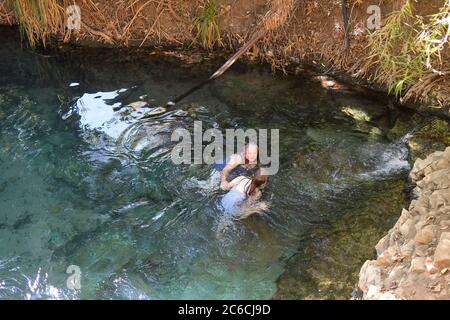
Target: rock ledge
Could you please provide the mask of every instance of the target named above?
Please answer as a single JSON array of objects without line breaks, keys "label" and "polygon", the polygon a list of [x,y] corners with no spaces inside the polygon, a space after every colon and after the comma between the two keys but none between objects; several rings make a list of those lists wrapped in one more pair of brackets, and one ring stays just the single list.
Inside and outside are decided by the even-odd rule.
[{"label": "rock ledge", "polygon": [[413,192],[415,199],[410,202],[409,210],[403,209],[400,217],[394,226],[376,245],[377,259],[366,261],[360,271],[358,287],[359,298],[366,299],[450,299],[450,146],[443,151],[434,152],[425,159],[417,159],[409,176],[415,185]]}]

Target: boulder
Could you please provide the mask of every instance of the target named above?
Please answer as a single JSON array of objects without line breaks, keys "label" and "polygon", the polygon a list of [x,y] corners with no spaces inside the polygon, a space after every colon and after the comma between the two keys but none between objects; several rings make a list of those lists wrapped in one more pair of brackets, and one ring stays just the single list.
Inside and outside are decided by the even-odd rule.
[{"label": "boulder", "polygon": [[435,229],[437,229],[433,226],[429,225],[430,226],[426,226],[421,230],[419,231],[415,237],[415,243],[418,245],[424,244],[428,244],[429,243],[435,239]]},{"label": "boulder", "polygon": [[364,299],[450,299],[450,292],[448,288],[450,284],[450,163],[450,146],[443,151],[436,152],[423,159],[417,159],[410,173],[410,178],[416,185],[412,192],[416,198],[411,201],[408,210],[404,209],[396,224],[389,231],[377,244],[377,259],[366,262],[361,270],[358,285]]},{"label": "boulder", "polygon": [[434,258],[434,265],[440,268],[450,267],[450,232],[445,232],[443,233],[442,233],[438,244],[435,251]]},{"label": "boulder", "polygon": [[402,235],[406,238],[410,238],[414,235],[416,231],[415,228],[415,224],[414,220],[410,219],[408,219],[400,226],[399,230]]},{"label": "boulder", "polygon": [[424,126],[412,134],[408,141],[408,145],[411,153],[412,160],[414,161],[419,158],[422,158],[436,150],[442,149],[450,145],[450,125],[447,121],[439,119],[434,119],[428,124]]},{"label": "boulder", "polygon": [[425,263],[425,258],[423,257],[415,257],[411,262],[410,272],[415,272],[419,273],[427,271]]}]

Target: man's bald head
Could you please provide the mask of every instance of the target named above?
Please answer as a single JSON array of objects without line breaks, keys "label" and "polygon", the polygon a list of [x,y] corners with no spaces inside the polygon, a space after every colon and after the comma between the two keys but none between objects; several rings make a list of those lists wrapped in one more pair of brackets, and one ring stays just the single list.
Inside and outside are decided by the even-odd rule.
[{"label": "man's bald head", "polygon": [[257,143],[251,142],[245,146],[244,155],[247,160],[251,163],[256,163],[258,159],[258,152],[259,152]]}]

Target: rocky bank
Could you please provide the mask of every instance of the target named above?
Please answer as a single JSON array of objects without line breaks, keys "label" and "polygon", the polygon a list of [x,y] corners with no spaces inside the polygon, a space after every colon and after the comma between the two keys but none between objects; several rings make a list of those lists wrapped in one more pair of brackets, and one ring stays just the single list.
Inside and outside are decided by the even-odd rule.
[{"label": "rocky bank", "polygon": [[434,152],[424,159],[417,159],[410,174],[410,178],[414,186],[413,192],[414,198],[411,202],[408,210],[403,209],[400,217],[392,229],[376,244],[377,259],[366,261],[360,271],[358,287],[354,298],[371,299],[450,299],[450,146],[443,151]]}]

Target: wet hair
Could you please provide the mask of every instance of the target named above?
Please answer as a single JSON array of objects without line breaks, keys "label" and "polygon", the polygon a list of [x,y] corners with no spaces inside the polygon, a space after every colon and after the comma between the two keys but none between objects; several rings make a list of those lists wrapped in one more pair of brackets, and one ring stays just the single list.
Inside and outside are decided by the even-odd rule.
[{"label": "wet hair", "polygon": [[268,177],[267,175],[263,175],[262,176],[261,171],[260,168],[246,184],[244,188],[245,191],[248,196],[251,196],[255,194],[256,190],[256,189],[260,189],[264,187],[268,182]]}]

